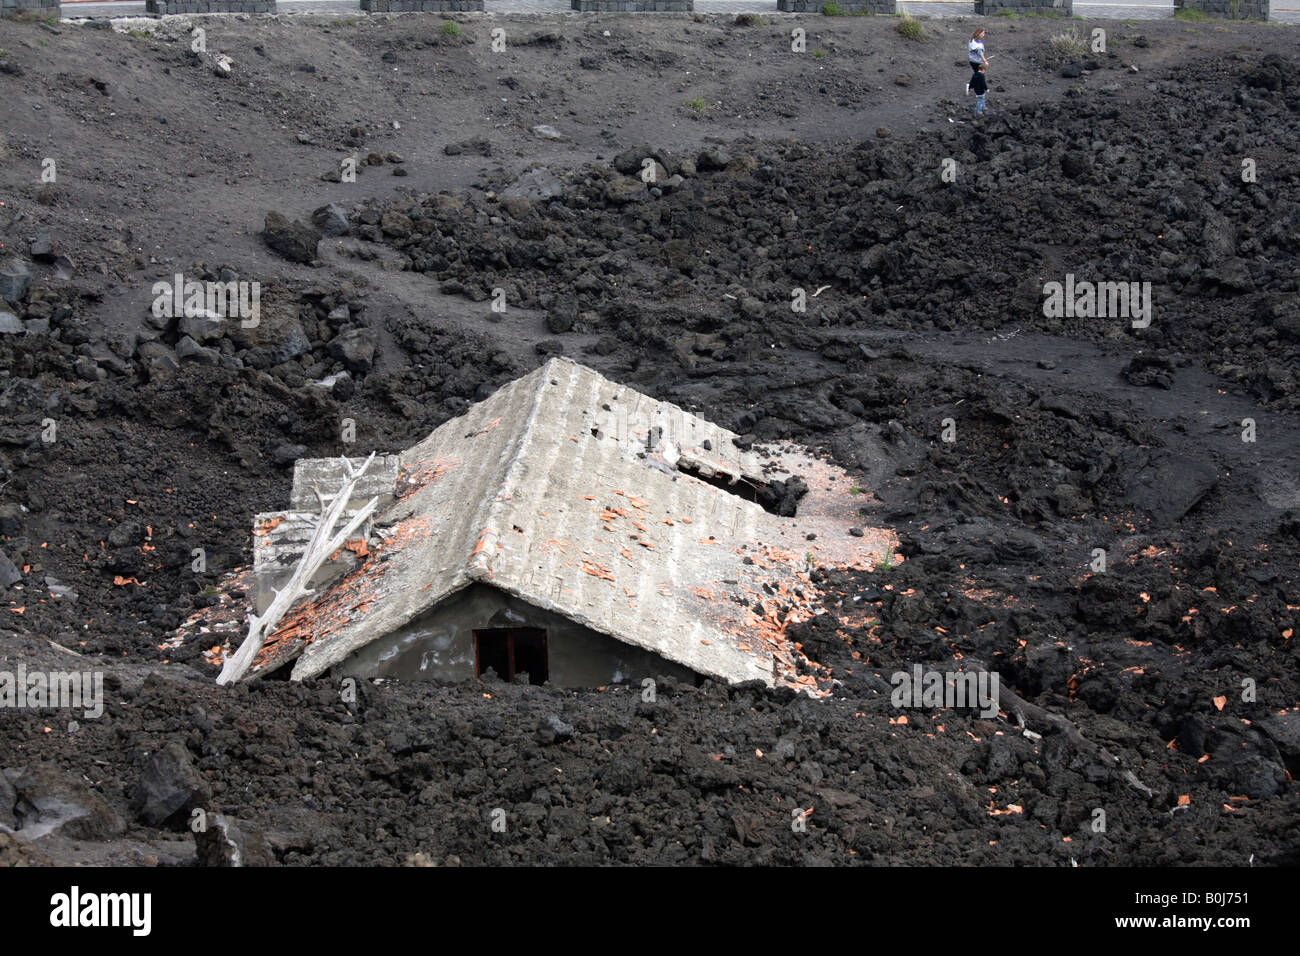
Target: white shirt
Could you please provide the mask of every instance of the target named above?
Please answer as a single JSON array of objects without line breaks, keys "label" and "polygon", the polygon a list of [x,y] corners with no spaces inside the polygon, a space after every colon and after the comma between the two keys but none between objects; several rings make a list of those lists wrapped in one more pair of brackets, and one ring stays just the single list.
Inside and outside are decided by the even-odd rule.
[{"label": "white shirt", "polygon": [[973,38],[969,43],[969,58],[972,63],[977,63],[982,62],[984,51],[984,42]]}]

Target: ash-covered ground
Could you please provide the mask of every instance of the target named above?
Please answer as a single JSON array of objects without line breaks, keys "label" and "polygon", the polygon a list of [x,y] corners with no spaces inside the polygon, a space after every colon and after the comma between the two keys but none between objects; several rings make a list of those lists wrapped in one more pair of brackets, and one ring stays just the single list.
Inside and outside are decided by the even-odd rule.
[{"label": "ash-covered ground", "polygon": [[[787,17],[765,22],[609,15],[559,18],[406,16],[365,19],[208,17],[103,26],[0,21],[0,289],[7,298],[0,324],[0,669],[102,671],[106,710],[94,719],[58,710],[0,709],[0,863],[224,863],[223,841],[190,830],[194,810],[232,820],[245,862],[304,864],[498,863],[1229,865],[1297,863],[1300,682],[1293,633],[1300,608],[1300,185],[1296,170],[1300,68],[1285,27],[990,19],[990,116],[972,122],[963,63],[973,20],[926,21],[924,41],[905,39],[890,18]],[[252,515],[284,506],[294,459],[401,449],[555,353],[731,428],[756,446],[796,439],[858,475],[863,523],[897,531],[902,553],[868,571],[814,570],[827,612],[787,630],[841,682],[832,697],[662,681],[652,702],[637,687],[576,690],[499,684],[363,684],[353,700],[332,680],[216,688],[212,648],[167,639],[195,611],[228,612],[237,598],[225,575],[249,564]],[[890,675],[914,667],[996,670],[1004,688],[1003,715],[891,705]],[[153,284],[174,277],[261,283],[260,325],[152,316]],[[1044,285],[1067,280],[1150,283],[1151,319],[1044,314]],[[1050,42],[1069,28],[1107,30],[1105,53]],[[807,30],[806,52],[790,51],[793,28]]]}]

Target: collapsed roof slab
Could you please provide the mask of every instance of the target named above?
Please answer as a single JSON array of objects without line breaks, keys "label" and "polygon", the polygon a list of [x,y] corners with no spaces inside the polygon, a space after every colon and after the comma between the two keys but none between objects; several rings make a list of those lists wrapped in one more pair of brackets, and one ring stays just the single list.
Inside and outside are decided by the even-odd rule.
[{"label": "collapsed roof slab", "polygon": [[[808,548],[801,518],[777,518],[755,503],[680,469],[682,461],[741,486],[763,482],[763,461],[738,447],[731,432],[616,383],[568,359],[556,359],[501,389],[402,454],[393,503],[377,516],[366,562],[319,598],[290,612],[248,673],[263,673],[296,658],[293,679],[314,678],[476,580],[709,677],[736,682],[754,679],[812,689],[815,670],[783,636],[792,614],[812,613],[809,557],[830,543]],[[862,537],[849,538],[844,516],[830,516],[841,540],[834,563],[865,567],[893,547],[889,533],[864,528]],[[849,476],[824,465],[828,477],[847,497]]]}]

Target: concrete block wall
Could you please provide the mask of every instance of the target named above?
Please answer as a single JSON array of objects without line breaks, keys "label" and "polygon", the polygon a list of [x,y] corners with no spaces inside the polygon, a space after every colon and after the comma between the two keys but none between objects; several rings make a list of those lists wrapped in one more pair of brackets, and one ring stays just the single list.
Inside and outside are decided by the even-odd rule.
[{"label": "concrete block wall", "polygon": [[36,14],[43,17],[57,17],[61,15],[60,0],[0,0],[0,16],[9,16],[24,12]]},{"label": "concrete block wall", "polygon": [[[835,4],[843,11],[850,13],[856,13],[863,10],[876,15],[894,15],[897,11],[897,0],[834,0]],[[777,11],[792,13],[818,13],[830,0],[777,0]]]},{"label": "concrete block wall", "polygon": [[371,13],[394,12],[480,12],[485,10],[483,0],[360,0],[361,11]]},{"label": "concrete block wall", "polygon": [[1270,16],[1270,0],[1183,0],[1178,5],[1186,9],[1198,10],[1212,17],[1224,19],[1243,19],[1267,21]]},{"label": "concrete block wall", "polygon": [[1073,14],[1073,0],[975,0],[975,14],[980,15],[992,16],[1005,9],[1018,14],[1055,14],[1063,18],[1070,18]]},{"label": "concrete block wall", "polygon": [[571,0],[571,9],[580,12],[692,12],[694,8],[694,0]]},{"label": "concrete block wall", "polygon": [[276,0],[146,0],[146,13],[160,15],[214,13],[276,13]]},{"label": "concrete block wall", "polygon": [[[833,0],[833,3],[846,13],[856,13],[863,9],[868,13],[882,14],[886,17],[898,12],[898,0]],[[820,13],[830,0],[776,0],[776,9],[783,13]]]}]

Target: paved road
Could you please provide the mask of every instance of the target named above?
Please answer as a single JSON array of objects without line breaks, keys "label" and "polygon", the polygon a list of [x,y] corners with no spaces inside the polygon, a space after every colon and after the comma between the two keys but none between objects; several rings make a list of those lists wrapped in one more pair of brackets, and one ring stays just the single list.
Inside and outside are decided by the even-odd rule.
[{"label": "paved road", "polygon": [[[1171,0],[1152,0],[1144,3],[1082,2],[1075,0],[1074,14],[1087,18],[1148,20],[1172,17],[1175,8]],[[119,2],[63,3],[63,16],[142,16],[145,12],[144,0],[119,0]],[[974,16],[974,0],[899,0],[900,11],[919,16]],[[569,0],[485,0],[487,12],[508,13],[571,13]],[[717,14],[756,13],[776,13],[776,0],[695,0],[696,12]],[[322,13],[340,15],[359,10],[358,0],[278,0],[281,13]],[[1276,22],[1300,23],[1300,0],[1281,0],[1272,12]]]}]

